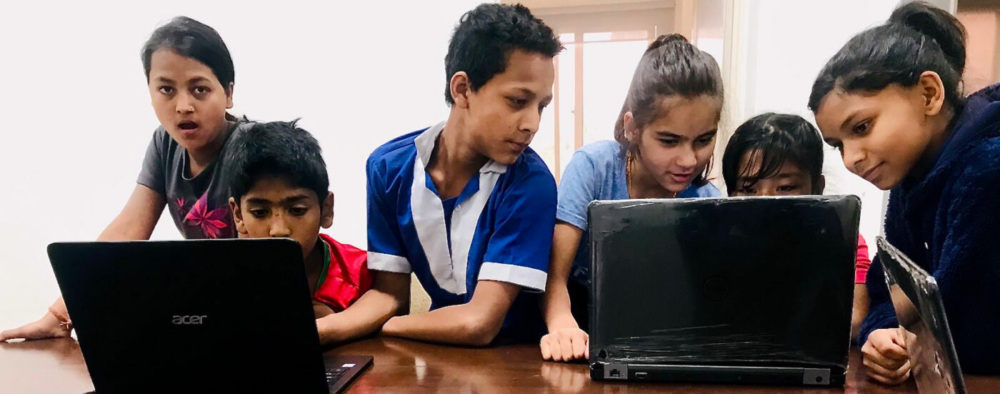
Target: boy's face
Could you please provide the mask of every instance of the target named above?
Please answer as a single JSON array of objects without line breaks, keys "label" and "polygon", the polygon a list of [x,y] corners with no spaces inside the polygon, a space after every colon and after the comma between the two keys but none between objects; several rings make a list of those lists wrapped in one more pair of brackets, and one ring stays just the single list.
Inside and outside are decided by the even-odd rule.
[{"label": "boy's face", "polygon": [[552,59],[542,54],[515,49],[509,54],[505,71],[495,75],[474,93],[470,88],[458,94],[453,94],[456,102],[455,106],[466,111],[466,125],[472,148],[478,153],[499,163],[508,165],[513,164],[521,153],[526,149],[538,130],[542,111],[552,100],[552,87],[555,73]]},{"label": "boy's face", "polygon": [[751,185],[747,185],[748,179],[743,174],[753,175],[759,173],[761,164],[758,160],[750,165],[751,158],[757,151],[749,151],[740,159],[739,170],[740,177],[736,181],[737,190],[730,191],[730,196],[794,196],[818,194],[822,194],[823,184],[822,175],[814,191],[812,177],[792,160],[786,160],[778,171],[770,177],[762,179]]},{"label": "boy's face", "polygon": [[209,67],[195,59],[180,55],[168,49],[159,49],[151,55],[148,86],[154,111],[158,119],[171,137],[187,150],[196,152],[209,147],[218,140],[219,135],[225,130],[225,114],[227,109],[232,108],[232,86],[224,87]]},{"label": "boy's face", "polygon": [[321,204],[314,190],[292,186],[283,179],[270,177],[258,180],[242,198],[238,206],[232,197],[229,203],[234,214],[234,219],[240,238],[258,238],[281,237],[291,238],[298,242],[302,248],[304,257],[308,256],[316,245],[320,228],[328,228],[332,225],[333,215],[333,195],[329,192]]}]

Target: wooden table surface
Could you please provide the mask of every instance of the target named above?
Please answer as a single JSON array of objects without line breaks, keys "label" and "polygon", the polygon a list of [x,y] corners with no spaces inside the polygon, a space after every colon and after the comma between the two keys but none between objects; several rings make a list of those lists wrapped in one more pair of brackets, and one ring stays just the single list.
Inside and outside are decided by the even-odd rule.
[{"label": "wooden table surface", "polygon": [[[844,388],[828,389],[769,386],[729,386],[706,384],[616,383],[590,381],[587,365],[582,363],[566,364],[541,361],[537,347],[530,345],[514,345],[475,349],[434,345],[404,340],[377,337],[348,344],[329,350],[327,354],[374,355],[374,366],[368,370],[349,387],[348,393],[385,392],[505,392],[528,393],[542,392],[563,393],[631,393],[654,392],[713,393],[722,392],[759,393],[784,392],[807,393],[855,392],[878,393],[916,392],[912,379],[902,386],[888,387],[866,380],[860,361],[860,352],[852,350],[847,382]],[[79,346],[73,338],[9,343],[0,343],[0,393],[83,393],[93,389]],[[966,384],[970,393],[1000,392],[1000,377],[966,376]]]}]

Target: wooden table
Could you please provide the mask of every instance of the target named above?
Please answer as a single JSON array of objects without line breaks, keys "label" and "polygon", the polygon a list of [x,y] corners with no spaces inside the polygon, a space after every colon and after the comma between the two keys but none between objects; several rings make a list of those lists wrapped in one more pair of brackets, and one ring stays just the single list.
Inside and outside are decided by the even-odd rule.
[{"label": "wooden table", "polygon": [[[396,339],[375,337],[328,350],[329,354],[374,355],[374,365],[350,386],[348,392],[356,393],[379,392],[498,392],[531,393],[539,392],[578,393],[594,392],[609,393],[675,392],[696,393],[736,392],[745,393],[785,392],[806,393],[854,392],[881,393],[916,392],[912,380],[903,386],[886,387],[865,379],[858,350],[852,350],[847,383],[843,389],[816,389],[803,387],[747,386],[727,386],[706,384],[608,383],[591,381],[586,364],[567,364],[542,362],[536,347],[531,345],[516,345],[477,349],[441,346]],[[81,393],[93,390],[78,344],[72,338],[0,344],[0,393]],[[970,393],[1000,392],[1000,377],[965,376]]]}]

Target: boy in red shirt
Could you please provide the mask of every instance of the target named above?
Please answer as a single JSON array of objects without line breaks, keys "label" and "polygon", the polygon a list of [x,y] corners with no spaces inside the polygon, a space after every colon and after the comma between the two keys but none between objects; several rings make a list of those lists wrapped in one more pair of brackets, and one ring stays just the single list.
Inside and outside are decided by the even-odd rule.
[{"label": "boy in red shirt", "polygon": [[350,245],[340,243],[327,235],[319,233],[320,227],[329,228],[333,221],[334,194],[329,191],[329,180],[319,144],[308,132],[296,126],[295,122],[271,122],[254,124],[234,142],[225,159],[223,175],[229,186],[230,204],[239,238],[285,237],[293,239],[301,245],[321,342],[325,345],[335,341],[334,332],[338,313],[346,309],[373,285],[367,267],[366,252]]}]

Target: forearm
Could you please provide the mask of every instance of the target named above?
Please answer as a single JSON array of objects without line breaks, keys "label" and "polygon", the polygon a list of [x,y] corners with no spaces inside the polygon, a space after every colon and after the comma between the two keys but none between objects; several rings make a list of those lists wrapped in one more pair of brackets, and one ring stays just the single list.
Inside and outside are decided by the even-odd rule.
[{"label": "forearm", "polygon": [[396,317],[389,320],[382,328],[383,334],[393,336],[424,341],[469,346],[484,346],[489,344],[499,332],[503,318],[487,318],[473,309],[471,304],[463,304],[437,309],[426,313]]},{"label": "forearm", "polygon": [[852,339],[857,339],[859,334],[861,325],[868,312],[870,300],[869,299],[867,290],[864,284],[855,284],[854,297],[851,327],[852,327],[851,336]]},{"label": "forearm", "polygon": [[145,240],[149,239],[155,226],[155,221],[149,224],[147,220],[134,220],[126,216],[124,212],[112,221],[103,231],[96,240],[101,241],[116,241]]},{"label": "forearm", "polygon": [[377,331],[394,315],[401,310],[404,303],[392,295],[372,288],[348,308],[340,313],[332,314],[317,319],[317,326],[321,343],[325,345],[343,342],[369,335]]},{"label": "forearm", "polygon": [[547,327],[550,332],[558,328],[578,328],[579,325],[572,314],[571,301],[567,286],[567,278],[558,278],[550,276],[547,283],[546,292],[543,298],[542,305],[542,311]]},{"label": "forearm", "polygon": [[573,264],[573,259],[577,253],[582,233],[581,229],[564,222],[559,222],[554,226],[552,255],[546,285],[546,291],[542,303],[542,311],[547,326],[550,332],[559,328],[580,328],[572,314],[571,298],[568,289],[568,284]]},{"label": "forearm", "polygon": [[165,198],[157,192],[143,185],[137,185],[123,209],[98,237],[98,241],[137,240],[148,240],[166,204]]}]

